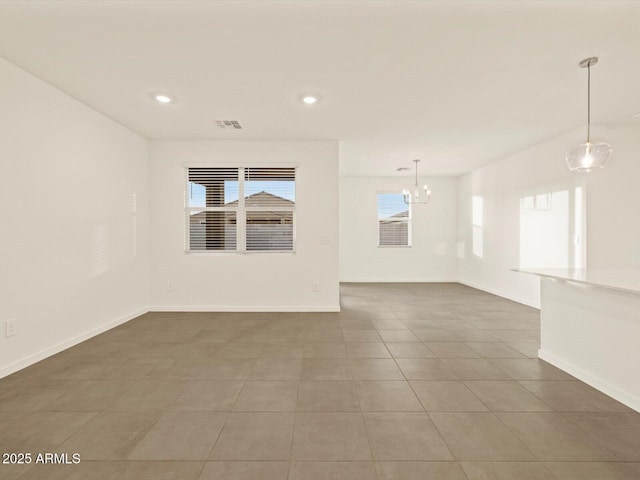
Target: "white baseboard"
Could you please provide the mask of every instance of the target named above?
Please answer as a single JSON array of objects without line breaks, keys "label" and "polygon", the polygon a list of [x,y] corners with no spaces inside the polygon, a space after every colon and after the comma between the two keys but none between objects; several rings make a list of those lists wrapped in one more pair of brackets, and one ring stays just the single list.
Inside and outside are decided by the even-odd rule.
[{"label": "white baseboard", "polygon": [[640,398],[629,393],[596,377],[582,369],[572,364],[553,354],[540,349],[538,353],[539,358],[564,371],[629,407],[640,413]]},{"label": "white baseboard", "polygon": [[149,311],[149,308],[142,308],[119,318],[52,346],[23,358],[6,366],[0,367],[0,379],[25,368],[49,357],[65,350],[93,337],[113,328],[129,321]]},{"label": "white baseboard", "polygon": [[157,305],[150,308],[151,312],[340,312],[340,305],[320,306],[307,305],[299,306],[286,305],[282,306],[248,306],[216,305],[206,306],[200,305]]},{"label": "white baseboard", "polygon": [[540,305],[530,300],[523,297],[519,297],[507,294],[469,282],[458,280],[457,283],[479,290],[522,304],[540,310]]}]

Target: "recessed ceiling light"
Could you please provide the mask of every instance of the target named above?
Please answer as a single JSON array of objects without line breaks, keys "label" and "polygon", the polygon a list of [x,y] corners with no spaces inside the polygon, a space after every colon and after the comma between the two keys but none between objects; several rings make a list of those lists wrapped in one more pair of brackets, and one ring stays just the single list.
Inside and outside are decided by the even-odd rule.
[{"label": "recessed ceiling light", "polygon": [[152,97],[160,103],[166,104],[169,103],[173,102],[173,98],[165,94],[156,94]]},{"label": "recessed ceiling light", "polygon": [[318,102],[318,98],[314,96],[308,95],[307,95],[302,98],[302,101],[306,104],[310,105],[314,104]]}]

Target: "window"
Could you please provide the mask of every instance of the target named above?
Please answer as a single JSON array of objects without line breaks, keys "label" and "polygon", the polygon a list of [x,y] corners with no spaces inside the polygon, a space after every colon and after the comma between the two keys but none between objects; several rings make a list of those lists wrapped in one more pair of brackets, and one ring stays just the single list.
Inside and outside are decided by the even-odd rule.
[{"label": "window", "polygon": [[482,258],[483,256],[483,229],[484,215],[483,196],[472,196],[472,251],[475,256]]},{"label": "window", "polygon": [[377,200],[378,224],[378,247],[399,246],[411,246],[411,224],[410,207],[405,204],[402,193],[377,193]]},{"label": "window", "polygon": [[291,252],[295,250],[295,167],[274,168],[254,167],[189,167],[187,171],[186,214],[186,251],[191,252],[211,251],[226,252]]}]

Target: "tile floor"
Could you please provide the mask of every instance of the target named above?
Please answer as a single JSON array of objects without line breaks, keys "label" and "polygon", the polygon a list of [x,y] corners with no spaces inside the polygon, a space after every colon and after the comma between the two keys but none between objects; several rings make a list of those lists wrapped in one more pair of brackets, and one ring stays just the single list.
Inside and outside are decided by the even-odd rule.
[{"label": "tile floor", "polygon": [[539,336],[539,316],[536,310],[456,284],[343,284],[341,313],[149,313],[0,381],[0,452],[51,452],[80,453],[80,465],[0,465],[0,480],[112,479],[349,480],[628,480],[640,478],[640,415],[535,357]]}]

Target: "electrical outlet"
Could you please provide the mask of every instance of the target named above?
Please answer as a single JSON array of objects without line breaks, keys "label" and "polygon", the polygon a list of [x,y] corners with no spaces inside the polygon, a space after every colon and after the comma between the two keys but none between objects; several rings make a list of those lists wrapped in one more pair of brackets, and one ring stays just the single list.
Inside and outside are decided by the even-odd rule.
[{"label": "electrical outlet", "polygon": [[320,288],[318,283],[316,282],[312,282],[312,291],[316,292],[320,291]]},{"label": "electrical outlet", "polygon": [[5,337],[10,337],[16,335],[16,319],[10,319],[5,321]]}]

